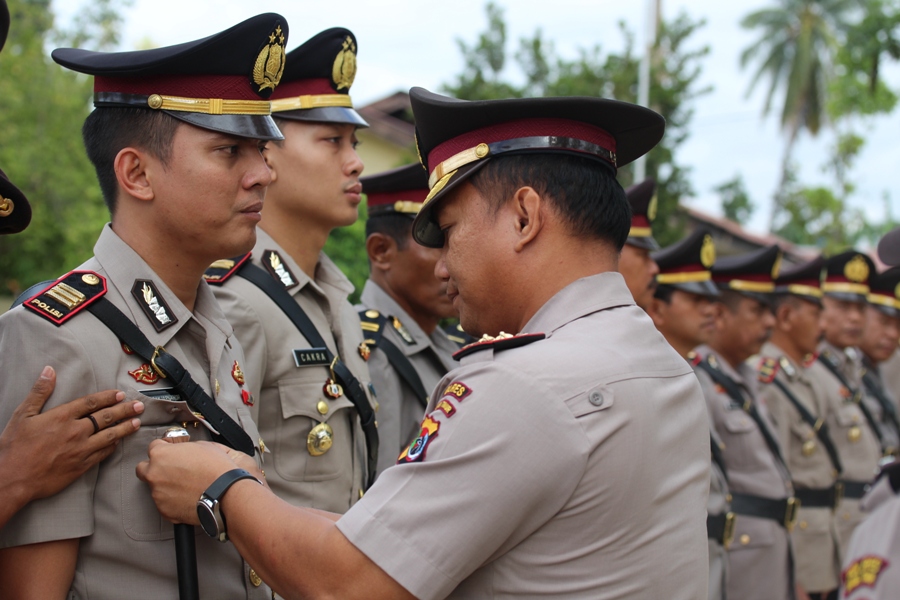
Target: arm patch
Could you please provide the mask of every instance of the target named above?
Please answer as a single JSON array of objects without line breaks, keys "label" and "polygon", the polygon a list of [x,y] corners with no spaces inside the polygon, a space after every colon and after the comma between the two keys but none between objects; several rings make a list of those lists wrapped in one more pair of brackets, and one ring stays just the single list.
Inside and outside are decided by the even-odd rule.
[{"label": "arm patch", "polygon": [[23,306],[59,326],[75,315],[82,311],[105,294],[108,290],[106,279],[93,271],[72,271],[49,285],[42,291],[25,301]]}]

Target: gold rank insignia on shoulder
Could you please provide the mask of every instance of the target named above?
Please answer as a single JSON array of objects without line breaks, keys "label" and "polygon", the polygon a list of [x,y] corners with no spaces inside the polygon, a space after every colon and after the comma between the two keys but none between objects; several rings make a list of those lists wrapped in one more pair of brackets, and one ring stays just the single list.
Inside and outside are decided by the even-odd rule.
[{"label": "gold rank insignia on shoulder", "polygon": [[298,281],[285,263],[278,252],[270,250],[266,250],[263,254],[261,262],[263,266],[269,273],[274,278],[282,284],[287,290],[298,285]]},{"label": "gold rank insignia on shoulder", "polygon": [[34,296],[23,303],[25,307],[47,319],[55,324],[60,325],[73,316],[86,308],[105,294],[107,290],[106,280],[95,273],[88,271],[73,271],[59,279]]},{"label": "gold rank insignia on shoulder", "polygon": [[251,252],[247,254],[227,259],[221,259],[213,262],[203,275],[204,280],[209,284],[216,285],[223,283],[239,270],[251,256]]},{"label": "gold rank insignia on shoulder", "polygon": [[356,62],[356,53],[357,49],[352,37],[347,36],[344,41],[341,49],[335,59],[332,69],[332,75],[336,90],[349,89],[354,82],[357,69]]},{"label": "gold rank insignia on shoulder", "polygon": [[152,281],[151,280],[136,280],[132,288],[132,294],[147,317],[158,333],[162,331],[178,322],[178,321]]},{"label": "gold rank insignia on shoulder", "polygon": [[260,51],[255,62],[252,75],[253,82],[259,86],[257,93],[267,99],[280,82],[285,66],[285,44],[286,40],[280,25],[269,35],[268,41]]},{"label": "gold rank insignia on shoulder", "polygon": [[779,364],[775,359],[767,357],[763,357],[758,366],[758,378],[761,383],[771,383],[774,381],[779,369]]},{"label": "gold rank insignia on shoulder", "polygon": [[467,345],[452,355],[455,360],[459,360],[464,357],[484,349],[491,348],[495,351],[521,347],[546,338],[545,333],[536,333],[530,334],[526,333],[513,335],[501,332],[495,337],[486,334],[476,342]]}]

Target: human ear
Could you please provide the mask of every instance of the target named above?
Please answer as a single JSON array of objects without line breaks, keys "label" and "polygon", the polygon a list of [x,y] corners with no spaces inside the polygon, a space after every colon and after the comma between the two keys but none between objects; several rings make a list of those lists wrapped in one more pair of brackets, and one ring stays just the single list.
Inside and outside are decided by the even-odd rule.
[{"label": "human ear", "polygon": [[394,239],[382,233],[377,232],[371,234],[366,240],[366,250],[372,267],[384,271],[389,271],[397,252],[397,245]]},{"label": "human ear", "polygon": [[516,252],[520,252],[536,238],[543,226],[543,218],[544,202],[542,197],[532,188],[527,186],[518,189],[511,200],[516,223],[516,235],[517,239],[514,248]]},{"label": "human ear", "polygon": [[128,195],[142,201],[150,201],[154,199],[154,193],[149,172],[149,156],[143,151],[130,147],[126,147],[118,152],[114,160],[114,170],[120,188]]}]

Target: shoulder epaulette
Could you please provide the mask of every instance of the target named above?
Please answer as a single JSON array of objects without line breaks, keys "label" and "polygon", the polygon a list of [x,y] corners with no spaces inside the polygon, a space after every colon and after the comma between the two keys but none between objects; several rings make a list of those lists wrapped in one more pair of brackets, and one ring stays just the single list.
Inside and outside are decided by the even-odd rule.
[{"label": "shoulder epaulette", "polygon": [[819,354],[818,352],[814,352],[806,356],[802,364],[804,368],[809,368],[812,364],[816,362]]},{"label": "shoulder epaulette", "polygon": [[461,324],[450,325],[444,328],[445,333],[449,339],[461,348],[469,344],[476,342],[477,340],[468,334],[462,329]]},{"label": "shoulder epaulette", "polygon": [[103,296],[107,291],[106,278],[92,271],[73,271],[55,281],[38,293],[24,302],[24,306],[59,326]]},{"label": "shoulder epaulette", "polygon": [[546,335],[542,333],[536,333],[512,335],[501,332],[497,337],[491,337],[486,335],[476,342],[467,345],[452,355],[455,360],[459,360],[466,356],[484,349],[491,348],[496,351],[524,346],[546,338]]},{"label": "shoulder epaulette", "polygon": [[251,257],[252,252],[247,254],[228,259],[221,259],[214,262],[206,271],[203,275],[204,280],[209,284],[214,285],[219,285],[223,283],[239,270]]},{"label": "shoulder epaulette", "polygon": [[759,381],[767,384],[773,382],[779,369],[779,363],[774,358],[766,357],[762,357],[757,368]]},{"label": "shoulder epaulette", "polygon": [[360,321],[364,336],[364,343],[371,349],[377,347],[380,342],[388,319],[378,311],[373,309],[367,309],[359,312]]},{"label": "shoulder epaulette", "polygon": [[687,356],[688,359],[691,365],[695,367],[698,366],[703,359],[703,357],[694,351],[690,351]]}]

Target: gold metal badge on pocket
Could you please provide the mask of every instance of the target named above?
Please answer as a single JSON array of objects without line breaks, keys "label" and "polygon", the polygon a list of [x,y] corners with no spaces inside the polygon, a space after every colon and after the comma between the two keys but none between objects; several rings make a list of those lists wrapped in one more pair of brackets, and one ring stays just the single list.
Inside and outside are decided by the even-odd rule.
[{"label": "gold metal badge on pocket", "polygon": [[861,437],[861,431],[858,426],[854,426],[849,429],[848,434],[848,440],[852,443],[858,442]]},{"label": "gold metal badge on pocket", "polygon": [[307,449],[311,456],[320,456],[326,453],[332,447],[334,434],[331,426],[326,423],[318,423],[310,432],[307,439]]},{"label": "gold metal badge on pocket", "polygon": [[812,455],[815,452],[816,446],[815,442],[812,440],[805,440],[802,445],[802,452],[803,456],[808,457]]}]

